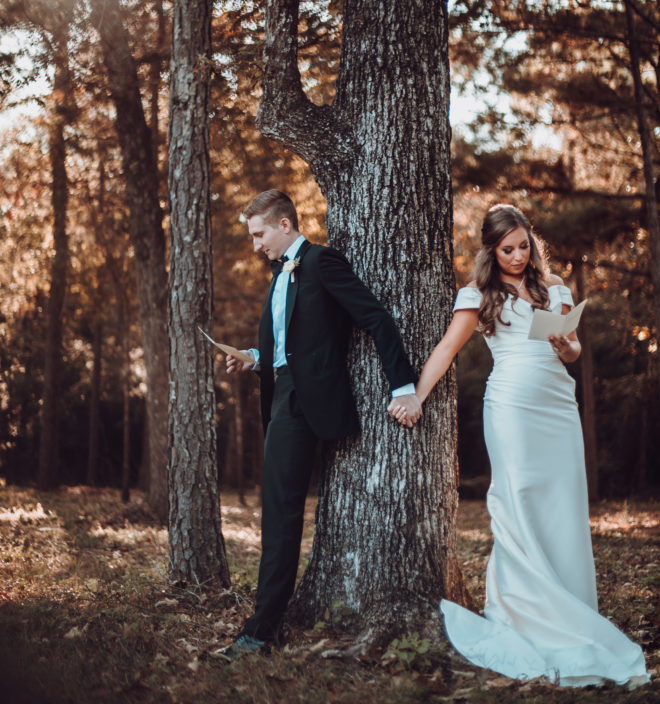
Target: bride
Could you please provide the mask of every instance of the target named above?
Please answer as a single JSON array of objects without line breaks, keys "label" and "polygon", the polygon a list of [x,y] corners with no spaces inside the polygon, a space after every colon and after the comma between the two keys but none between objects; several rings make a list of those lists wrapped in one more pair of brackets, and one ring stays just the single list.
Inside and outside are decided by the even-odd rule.
[{"label": "bride", "polygon": [[[483,618],[446,599],[440,604],[449,640],[470,662],[513,678],[528,679],[542,676],[563,685],[601,684],[607,680],[638,685],[648,681],[642,650],[605,618],[598,614],[594,563],[591,542],[582,433],[572,380],[562,363],[577,360],[581,349],[576,333],[550,338],[548,342],[527,339],[534,308],[567,313],[573,304],[570,292],[559,277],[548,274],[539,244],[526,217],[513,206],[500,204],[489,209],[482,227],[482,248],[476,259],[476,280],[458,291],[452,322],[425,364],[415,391],[422,403],[477,327],[483,334],[495,360],[484,398],[484,432],[493,475],[487,499],[494,541],[486,573],[486,600]],[[402,424],[412,424],[394,398],[388,410]]]}]

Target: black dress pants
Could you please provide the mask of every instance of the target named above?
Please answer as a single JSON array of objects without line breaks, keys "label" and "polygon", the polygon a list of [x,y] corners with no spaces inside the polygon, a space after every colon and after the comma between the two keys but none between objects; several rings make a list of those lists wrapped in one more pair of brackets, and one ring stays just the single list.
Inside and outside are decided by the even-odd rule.
[{"label": "black dress pants", "polygon": [[279,633],[286,607],[294,589],[301,543],[305,502],[314,460],[317,439],[304,417],[296,396],[289,370],[285,368],[276,376],[271,419],[266,432],[262,500],[262,555],[259,570],[256,607],[254,615],[249,618],[243,629],[243,633],[265,641],[275,640]]}]

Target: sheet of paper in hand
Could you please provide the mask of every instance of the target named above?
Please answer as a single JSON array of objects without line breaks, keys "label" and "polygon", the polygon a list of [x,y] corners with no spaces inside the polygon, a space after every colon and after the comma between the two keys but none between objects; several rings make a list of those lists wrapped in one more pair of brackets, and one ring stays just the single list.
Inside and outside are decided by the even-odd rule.
[{"label": "sheet of paper in hand", "polygon": [[534,312],[532,322],[528,336],[528,339],[542,340],[546,341],[550,335],[567,335],[577,329],[581,315],[588,299],[586,299],[576,306],[566,315],[551,313],[553,312],[537,309]]},{"label": "sheet of paper in hand", "polygon": [[203,335],[214,345],[223,351],[225,354],[229,354],[243,362],[248,362],[254,364],[255,360],[249,355],[232,346],[215,342],[199,325],[198,328]]}]

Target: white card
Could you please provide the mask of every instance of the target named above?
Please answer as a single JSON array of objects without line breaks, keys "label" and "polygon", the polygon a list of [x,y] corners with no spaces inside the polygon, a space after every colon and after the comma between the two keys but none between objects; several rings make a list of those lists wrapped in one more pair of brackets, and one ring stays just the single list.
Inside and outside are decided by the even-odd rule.
[{"label": "white card", "polygon": [[568,314],[564,315],[538,309],[535,310],[528,336],[528,339],[533,339],[547,341],[549,336],[565,336],[577,329],[581,315],[588,300],[587,298],[571,310]]},{"label": "white card", "polygon": [[232,346],[215,342],[199,325],[198,328],[203,335],[214,345],[220,349],[226,354],[229,354],[243,362],[246,362],[254,364],[255,360],[249,355]]}]

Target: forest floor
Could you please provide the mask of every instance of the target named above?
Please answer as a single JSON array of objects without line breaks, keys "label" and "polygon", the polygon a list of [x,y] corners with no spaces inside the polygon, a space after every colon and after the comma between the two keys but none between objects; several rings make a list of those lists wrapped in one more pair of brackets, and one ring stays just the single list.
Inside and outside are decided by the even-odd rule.
[{"label": "forest floor", "polygon": [[[183,590],[172,588],[167,581],[168,549],[166,530],[153,521],[139,492],[124,505],[115,490],[72,487],[46,493],[0,485],[0,701],[4,704],[116,703],[185,704],[195,702],[278,703],[283,702],[336,702],[362,704],[461,702],[479,704],[492,702],[573,704],[577,702],[643,704],[660,703],[660,504],[649,501],[604,502],[592,507],[592,526],[601,611],[643,647],[653,682],[634,690],[613,686],[570,689],[538,681],[523,683],[472,667],[445,646],[427,648],[411,634],[386,660],[378,648],[356,659],[340,653],[348,637],[330,623],[320,623],[311,631],[291,631],[286,645],[269,653],[253,655],[228,664],[217,656],[218,649],[229,642],[251,610],[259,555],[259,509],[256,495],[247,496],[248,507],[240,505],[234,492],[222,493],[223,528],[233,582],[231,590],[213,584]],[[464,501],[460,506],[458,542],[463,572],[476,603],[483,603],[485,563],[492,543],[483,501]],[[309,499],[302,562],[311,548],[314,500]]]}]

